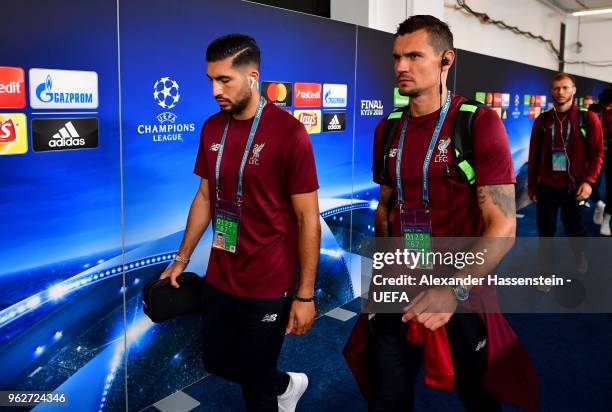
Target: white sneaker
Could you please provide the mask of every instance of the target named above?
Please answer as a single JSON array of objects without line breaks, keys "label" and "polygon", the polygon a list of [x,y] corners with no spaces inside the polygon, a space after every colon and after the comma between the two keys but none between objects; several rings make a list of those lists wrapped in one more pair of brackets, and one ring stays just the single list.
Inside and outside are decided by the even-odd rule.
[{"label": "white sneaker", "polygon": [[595,210],[593,216],[593,220],[594,224],[599,225],[603,223],[604,212],[606,204],[603,201],[599,200],[596,204]]},{"label": "white sneaker", "polygon": [[606,213],[604,216],[603,221],[600,227],[600,234],[604,236],[611,236],[611,229],[610,227],[611,215]]},{"label": "white sneaker", "polygon": [[287,372],[290,378],[289,384],[286,390],[283,394],[278,396],[278,408],[279,412],[294,412],[298,402],[308,386],[308,378],[306,374],[302,373]]}]

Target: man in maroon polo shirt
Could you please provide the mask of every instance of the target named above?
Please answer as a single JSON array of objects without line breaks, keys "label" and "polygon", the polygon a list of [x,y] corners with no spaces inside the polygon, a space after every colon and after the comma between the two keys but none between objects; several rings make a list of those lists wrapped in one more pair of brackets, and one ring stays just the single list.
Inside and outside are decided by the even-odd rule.
[{"label": "man in maroon polo shirt", "polygon": [[[603,142],[601,125],[595,113],[586,111],[586,123],[580,131],[579,116],[580,108],[573,103],[576,90],[574,78],[567,73],[559,73],[552,78],[551,85],[553,108],[539,115],[534,123],[531,136],[528,169],[528,189],[531,200],[537,203],[537,219],[538,233],[540,237],[555,237],[557,225],[557,215],[559,208],[566,235],[577,238],[587,236],[583,220],[583,210],[601,171],[603,160]],[[579,272],[586,272],[588,265],[583,250],[584,244],[576,239],[572,244]],[[542,253],[548,255],[550,247],[548,245]]]},{"label": "man in maroon polo shirt", "polygon": [[[453,94],[446,86],[448,72],[454,62],[453,37],[447,24],[432,16],[413,16],[400,24],[395,36],[393,55],[400,94],[410,97],[410,105],[403,113],[387,154],[386,176],[382,176],[384,118],[376,129],[374,141],[374,181],[380,185],[380,198],[376,213],[376,237],[403,237],[405,228],[401,214],[416,211],[413,216],[427,216],[427,223],[432,237],[486,237],[509,238],[511,246],[516,227],[514,186],[515,177],[507,135],[499,116],[487,107],[479,111],[472,127],[475,177],[475,187],[462,180],[458,167],[453,166],[454,154],[450,144],[455,117],[465,98]],[[469,411],[501,411],[500,397],[511,402],[523,396],[509,385],[507,351],[500,351],[498,336],[511,337],[515,364],[519,367],[528,364],[527,357],[501,314],[469,313],[455,314],[459,301],[466,301],[471,292],[467,287],[434,287],[419,293],[401,313],[362,314],[345,349],[345,354],[363,392],[368,398],[370,411],[410,411],[413,407],[415,380],[425,357],[425,382],[441,389],[456,389],[461,402]],[[448,374],[429,375],[433,364],[447,368]],[[521,371],[533,375],[530,364],[514,376],[522,380]],[[505,365],[502,373],[491,373],[490,366],[499,370],[500,363]],[[426,336],[419,342],[412,341],[411,336]],[[360,334],[367,334],[367,342],[364,346]],[[495,382],[486,386],[485,375]],[[494,322],[482,322],[490,315]],[[490,359],[495,359],[495,365],[489,365]],[[398,159],[400,180],[397,175]]]},{"label": "man in maroon polo shirt", "polygon": [[[599,102],[590,106],[589,110],[595,113],[599,118],[603,129],[604,151],[604,163],[600,177],[593,188],[593,192],[591,198],[595,204],[595,208],[593,220],[595,224],[600,225],[600,234],[606,236],[611,236],[612,200],[612,101],[612,88],[605,88],[599,95]],[[601,198],[599,192],[599,183],[603,174],[605,174],[605,199]]]},{"label": "man in maroon polo shirt", "polygon": [[[207,75],[212,82],[213,94],[222,110],[204,123],[194,172],[202,178],[190,211],[184,237],[175,262],[161,277],[171,279],[172,286],[179,287],[175,279],[185,268],[190,256],[212,219],[214,232],[203,295],[202,332],[204,366],[209,372],[240,384],[248,411],[293,411],[309,382],[304,373],[279,373],[276,367],[285,333],[304,335],[310,328],[315,317],[314,288],[320,241],[320,227],[317,195],[318,185],[312,146],[304,126],[288,113],[265,101],[258,91],[260,52],[255,40],[246,35],[234,34],[218,38],[209,45],[206,53]],[[299,277],[296,270],[299,259]]]}]

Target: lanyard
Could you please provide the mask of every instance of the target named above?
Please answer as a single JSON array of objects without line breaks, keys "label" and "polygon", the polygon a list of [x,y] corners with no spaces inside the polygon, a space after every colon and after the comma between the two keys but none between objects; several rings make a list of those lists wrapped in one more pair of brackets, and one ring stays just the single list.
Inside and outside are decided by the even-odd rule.
[{"label": "lanyard", "polygon": [[[431,158],[443,124],[451,103],[451,96],[452,92],[449,89],[436,126],[430,142],[429,146],[423,165],[423,178],[422,182],[423,188],[423,203],[426,209],[429,203],[428,180],[428,171]],[[406,115],[406,118],[403,124],[399,143],[396,164],[396,183],[398,195],[398,204],[402,205],[404,201],[403,190],[401,182],[401,164],[404,141],[410,117],[410,112],[409,108],[405,111]]]},{"label": "lanyard", "polygon": [[[558,117],[556,112],[553,108],[554,114],[553,123],[551,129],[551,147],[554,148],[555,146],[555,139],[556,123],[558,119],[561,126],[561,135],[563,132],[563,124],[562,122]],[[572,120],[568,119],[568,126],[567,126],[565,139],[563,141],[563,145],[564,147],[568,145],[569,144],[571,128],[571,121]],[[566,115],[566,117],[569,116],[569,110]]]},{"label": "lanyard", "polygon": [[[257,128],[262,115],[263,108],[266,100],[261,96],[260,99],[250,132],[241,163],[239,171],[237,194],[237,202],[239,207],[242,203],[243,191],[243,178],[244,170],[250,149],[252,145]],[[219,181],[221,161],[223,155],[224,147],[228,132],[232,117],[231,114],[225,127],[220,144],[216,161],[215,173],[216,181],[216,191],[217,199],[219,199],[220,187],[220,181]]]}]

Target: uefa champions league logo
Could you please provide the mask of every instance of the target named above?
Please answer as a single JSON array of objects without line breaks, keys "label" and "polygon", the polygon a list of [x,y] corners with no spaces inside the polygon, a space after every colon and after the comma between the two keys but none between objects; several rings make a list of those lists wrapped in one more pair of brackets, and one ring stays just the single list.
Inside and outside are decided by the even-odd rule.
[{"label": "uefa champions league logo", "polygon": [[157,104],[164,109],[170,109],[174,108],[177,104],[180,98],[179,90],[179,86],[177,82],[173,80],[168,77],[163,77],[155,82],[153,96]]}]

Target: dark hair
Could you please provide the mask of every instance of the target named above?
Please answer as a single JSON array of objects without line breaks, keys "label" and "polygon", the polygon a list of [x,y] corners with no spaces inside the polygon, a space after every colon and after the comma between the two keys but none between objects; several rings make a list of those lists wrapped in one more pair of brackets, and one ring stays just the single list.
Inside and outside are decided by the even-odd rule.
[{"label": "dark hair", "polygon": [[255,64],[259,69],[260,61],[260,50],[255,40],[250,36],[242,34],[228,34],[216,39],[209,44],[206,51],[206,62],[213,62],[223,60],[229,57],[233,57],[232,66],[244,66],[250,64]]},{"label": "dark hair", "polygon": [[432,15],[415,15],[400,23],[394,37],[396,37],[415,32],[422,29],[428,33],[429,44],[430,44],[436,53],[441,53],[447,50],[453,50],[453,36],[448,25]]},{"label": "dark hair", "polygon": [[567,79],[571,80],[571,81],[574,86],[576,85],[575,80],[575,78],[571,75],[567,73],[561,72],[559,73],[558,73],[552,78],[551,83],[551,84],[557,81],[559,81],[567,78]]},{"label": "dark hair", "polygon": [[605,89],[599,94],[599,102],[601,105],[605,105],[612,104],[612,88],[609,87]]}]

